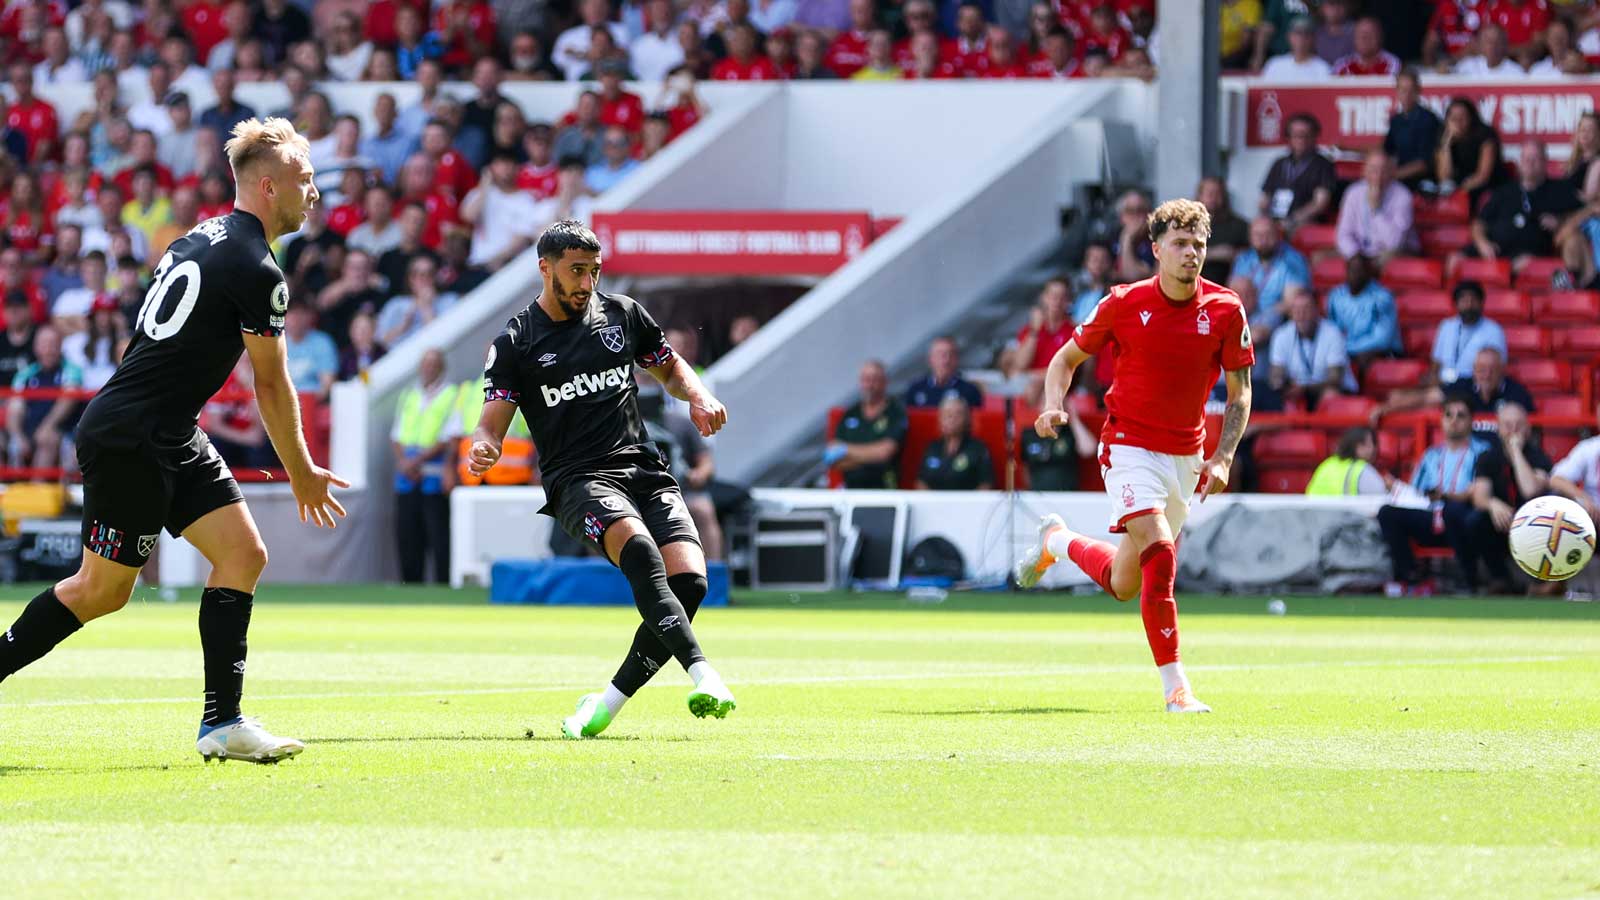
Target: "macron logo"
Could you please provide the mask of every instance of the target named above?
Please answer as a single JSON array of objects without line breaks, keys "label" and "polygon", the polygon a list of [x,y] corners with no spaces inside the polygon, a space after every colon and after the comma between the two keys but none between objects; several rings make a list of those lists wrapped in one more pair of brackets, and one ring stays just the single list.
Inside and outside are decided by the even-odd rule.
[{"label": "macron logo", "polygon": [[1147,325],[1151,318],[1152,314],[1150,311],[1141,311],[1139,314],[1142,324]]},{"label": "macron logo", "polygon": [[577,397],[595,393],[607,388],[620,388],[630,375],[631,364],[605,370],[599,373],[580,373],[558,388],[541,385],[540,390],[547,407],[555,407],[562,402],[572,400]]}]

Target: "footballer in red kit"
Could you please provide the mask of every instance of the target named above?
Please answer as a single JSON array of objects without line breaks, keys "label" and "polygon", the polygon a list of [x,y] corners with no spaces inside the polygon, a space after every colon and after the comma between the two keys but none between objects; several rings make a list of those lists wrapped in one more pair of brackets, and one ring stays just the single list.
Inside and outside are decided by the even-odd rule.
[{"label": "footballer in red kit", "polygon": [[[1248,421],[1254,353],[1244,307],[1233,291],[1200,277],[1211,229],[1209,212],[1196,201],[1176,200],[1162,204],[1149,217],[1149,234],[1159,270],[1156,277],[1112,288],[1050,362],[1036,432],[1050,439],[1069,421],[1063,404],[1075,369],[1109,345],[1115,351],[1115,367],[1098,454],[1106,489],[1114,504],[1109,531],[1127,534],[1118,546],[1072,531],[1058,514],[1046,516],[1041,523],[1039,544],[1018,562],[1015,576],[1020,587],[1033,587],[1058,559],[1068,558],[1119,601],[1139,597],[1147,639],[1159,671],[1168,712],[1210,712],[1193,694],[1179,658],[1174,582],[1176,567],[1175,543],[1197,491],[1200,499],[1226,489],[1234,453]],[[1206,399],[1222,372],[1226,373],[1228,400],[1217,451],[1209,458],[1203,458]]]}]

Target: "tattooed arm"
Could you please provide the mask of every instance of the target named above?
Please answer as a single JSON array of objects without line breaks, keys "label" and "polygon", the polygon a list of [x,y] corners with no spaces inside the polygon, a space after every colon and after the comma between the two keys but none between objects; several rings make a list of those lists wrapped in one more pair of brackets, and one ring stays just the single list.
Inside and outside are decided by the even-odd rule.
[{"label": "tattooed arm", "polygon": [[1220,492],[1227,488],[1232,462],[1239,443],[1243,436],[1248,421],[1252,397],[1251,368],[1244,368],[1226,371],[1227,400],[1219,443],[1215,454],[1203,464],[1200,470],[1201,484],[1196,488],[1206,495]]}]

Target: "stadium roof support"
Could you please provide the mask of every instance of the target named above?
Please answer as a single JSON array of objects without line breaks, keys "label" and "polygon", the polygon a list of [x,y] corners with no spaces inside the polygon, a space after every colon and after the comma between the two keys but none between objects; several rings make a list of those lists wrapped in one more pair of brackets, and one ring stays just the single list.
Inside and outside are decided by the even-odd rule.
[{"label": "stadium roof support", "polygon": [[[1161,38],[1156,63],[1161,76],[1157,82],[1159,137],[1156,162],[1158,201],[1191,195],[1202,176],[1221,175],[1219,108],[1220,84],[1219,0],[1160,0],[1158,19]],[[1200,40],[1185,39],[1189,35],[1200,35]]]}]

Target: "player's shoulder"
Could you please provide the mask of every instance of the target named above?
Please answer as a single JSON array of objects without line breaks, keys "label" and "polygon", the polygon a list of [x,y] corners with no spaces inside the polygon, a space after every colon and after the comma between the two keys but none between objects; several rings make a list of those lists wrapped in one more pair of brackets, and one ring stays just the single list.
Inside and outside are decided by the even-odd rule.
[{"label": "player's shoulder", "polygon": [[1228,306],[1243,308],[1243,302],[1237,292],[1225,285],[1202,278],[1199,281],[1199,291],[1208,303],[1217,303]]},{"label": "player's shoulder", "polygon": [[601,291],[596,291],[594,295],[594,301],[597,302],[602,312],[609,314],[615,312],[627,316],[632,314],[641,306],[637,300],[628,295]]}]

